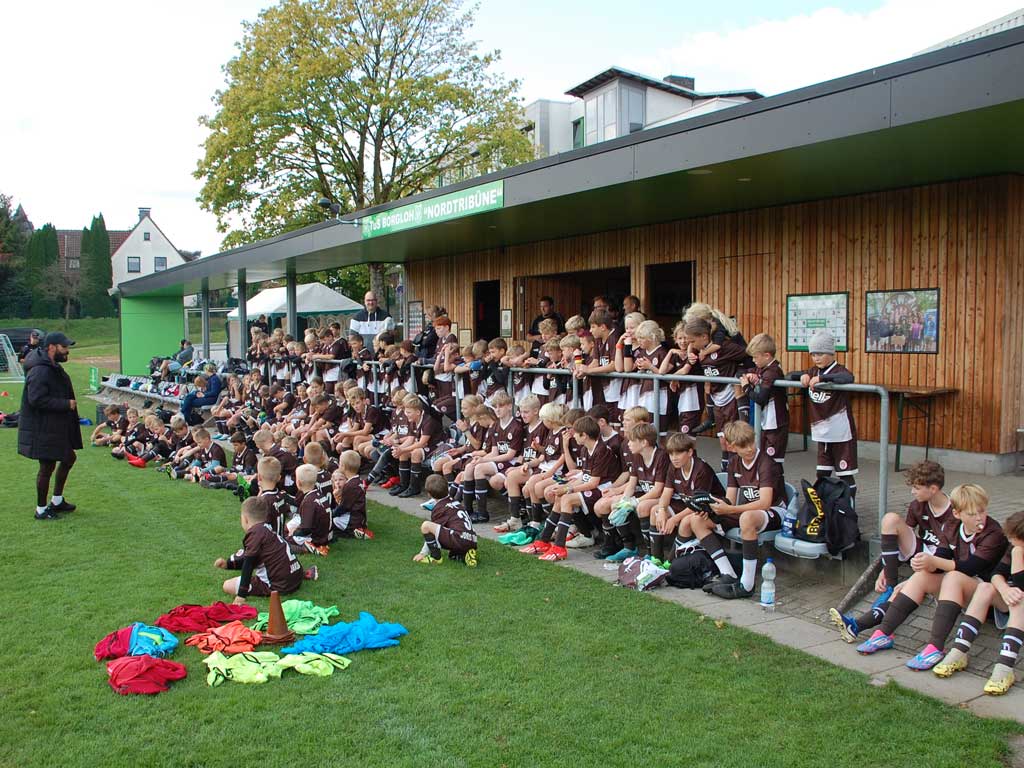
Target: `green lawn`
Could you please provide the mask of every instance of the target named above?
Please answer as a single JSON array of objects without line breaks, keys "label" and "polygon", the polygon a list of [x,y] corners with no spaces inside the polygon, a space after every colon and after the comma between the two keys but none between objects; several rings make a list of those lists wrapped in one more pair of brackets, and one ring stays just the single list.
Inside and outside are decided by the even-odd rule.
[{"label": "green lawn", "polygon": [[351,669],[324,680],[290,675],[262,686],[206,687],[200,653],[184,647],[173,656],[189,668],[189,677],[158,697],[120,697],[108,689],[104,667],[92,659],[93,645],[107,633],[134,620],[149,621],[179,603],[217,600],[224,573],[211,564],[237,547],[241,536],[235,499],[116,462],[101,449],[82,450],[66,493],[80,510],[60,522],[33,521],[32,463],[15,455],[15,431],[0,429],[0,476],[7,478],[6,534],[0,541],[4,620],[0,625],[0,766],[102,766],[139,762],[147,766],[347,765],[372,766],[809,766],[1002,766],[1008,737],[1022,730],[1011,723],[983,720],[894,686],[873,688],[866,678],[731,626],[720,627],[679,606],[607,585],[580,573],[543,564],[485,540],[477,570],[449,562],[434,568],[409,562],[420,543],[417,521],[388,507],[370,507],[376,541],[339,543],[320,564],[321,581],[305,584],[297,596],[340,607],[345,621],[366,610],[410,629],[398,648],[354,654]]}]

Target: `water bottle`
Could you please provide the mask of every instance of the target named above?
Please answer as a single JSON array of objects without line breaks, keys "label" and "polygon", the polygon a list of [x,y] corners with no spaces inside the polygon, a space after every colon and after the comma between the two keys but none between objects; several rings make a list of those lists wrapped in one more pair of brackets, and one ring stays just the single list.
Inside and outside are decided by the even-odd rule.
[{"label": "water bottle", "polygon": [[787,506],[786,512],[783,518],[780,534],[782,537],[793,538],[794,534],[794,530],[797,518],[796,512]]},{"label": "water bottle", "polygon": [[762,568],[761,575],[761,584],[760,603],[763,609],[768,612],[774,612],[775,608],[775,588],[776,568],[773,562],[772,558],[767,558]]}]

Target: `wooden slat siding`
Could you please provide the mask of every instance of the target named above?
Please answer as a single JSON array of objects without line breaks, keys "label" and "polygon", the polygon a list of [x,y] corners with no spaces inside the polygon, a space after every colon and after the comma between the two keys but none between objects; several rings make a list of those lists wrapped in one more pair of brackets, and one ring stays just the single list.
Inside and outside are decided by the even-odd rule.
[{"label": "wooden slat siding", "polygon": [[[1016,429],[1024,420],[1021,391],[1024,381],[1024,180],[1016,176],[1000,176],[897,190],[701,218],[442,258],[408,265],[409,298],[446,305],[461,328],[470,320],[472,282],[500,278],[504,307],[513,306],[514,278],[602,268],[629,267],[634,291],[647,306],[646,266],[693,260],[696,271],[696,296],[735,316],[747,339],[764,330],[785,347],[785,295],[795,293],[850,291],[850,351],[839,357],[862,382],[958,387],[960,394],[936,402],[932,439],[934,446],[984,452],[1013,451]],[[938,287],[940,291],[940,346],[938,355],[867,354],[864,349],[865,291]],[[878,403],[872,396],[855,399],[855,413],[862,439],[877,440]],[[807,354],[780,350],[780,360],[787,371],[808,366]],[[905,424],[905,442],[920,444],[926,435],[923,422]]]}]

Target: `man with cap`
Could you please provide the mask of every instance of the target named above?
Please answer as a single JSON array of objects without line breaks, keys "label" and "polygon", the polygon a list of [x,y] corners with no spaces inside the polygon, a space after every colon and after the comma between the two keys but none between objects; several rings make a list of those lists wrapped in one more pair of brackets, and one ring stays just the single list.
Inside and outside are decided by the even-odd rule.
[{"label": "man with cap", "polygon": [[[36,520],[55,520],[62,513],[72,512],[76,507],[63,498],[64,488],[69,473],[76,460],[75,450],[83,447],[75,394],[70,378],[61,365],[69,356],[69,349],[76,343],[62,333],[54,332],[46,335],[39,347],[27,355],[23,364],[25,375],[18,430],[18,452],[25,457],[38,461]],[[48,503],[50,481],[56,469],[53,494]]]},{"label": "man with cap", "polygon": [[28,342],[23,347],[18,354],[18,358],[19,362],[23,361],[29,354],[37,349],[40,343],[41,337],[40,331],[33,329],[30,333]]}]

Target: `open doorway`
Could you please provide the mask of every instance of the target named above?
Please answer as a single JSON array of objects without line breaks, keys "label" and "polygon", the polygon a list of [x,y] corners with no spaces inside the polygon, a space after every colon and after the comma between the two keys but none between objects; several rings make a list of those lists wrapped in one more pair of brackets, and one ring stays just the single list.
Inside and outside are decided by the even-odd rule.
[{"label": "open doorway", "polygon": [[473,301],[474,310],[473,315],[474,319],[473,336],[475,340],[484,340],[489,341],[498,337],[500,332],[500,280],[474,282]]},{"label": "open doorway", "polygon": [[630,281],[630,271],[628,267],[621,267],[568,273],[515,278],[516,303],[515,336],[523,339],[532,321],[539,313],[540,298],[545,296],[553,298],[555,303],[555,311],[565,319],[577,314],[588,317],[592,309],[593,298],[597,295],[607,295],[613,307],[621,307],[623,298],[631,292]]},{"label": "open doorway", "polygon": [[646,268],[646,290],[649,319],[654,320],[665,329],[667,334],[681,318],[686,307],[693,302],[695,273],[694,267],[695,263],[690,261],[651,265]]}]

